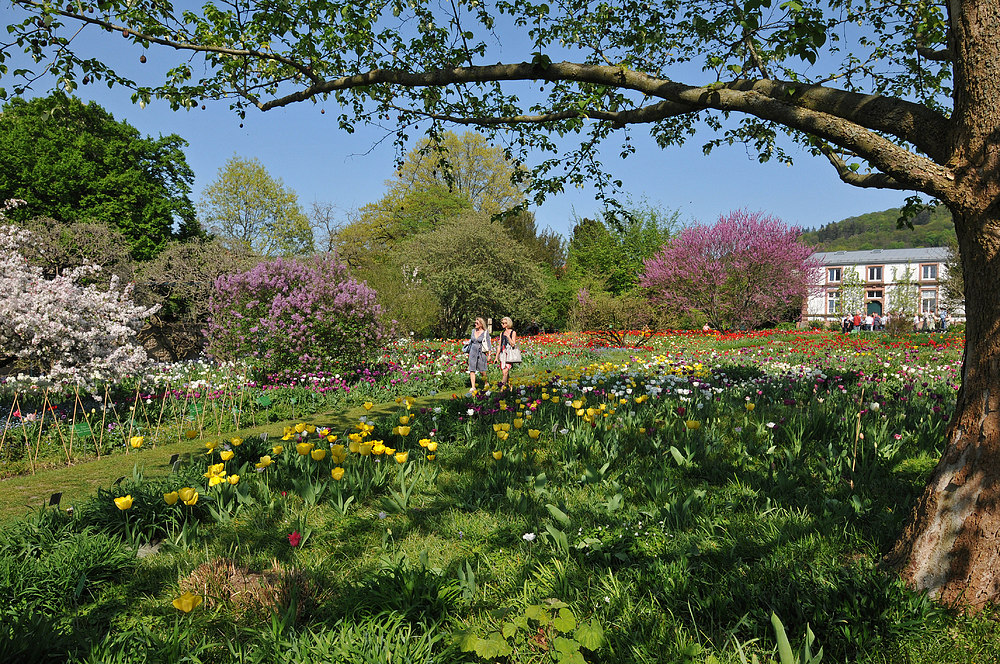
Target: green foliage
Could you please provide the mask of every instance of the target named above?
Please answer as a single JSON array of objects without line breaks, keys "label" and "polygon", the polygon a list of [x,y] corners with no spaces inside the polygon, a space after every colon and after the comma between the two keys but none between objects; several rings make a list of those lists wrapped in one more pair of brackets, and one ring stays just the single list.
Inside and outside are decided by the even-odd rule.
[{"label": "green foliage", "polygon": [[199,206],[206,227],[228,246],[240,251],[253,253],[262,256],[284,256],[305,254],[313,250],[312,230],[294,191],[286,187],[280,179],[273,178],[257,158],[246,159],[235,155],[219,171],[216,178],[204,191]]},{"label": "green foliage", "polygon": [[411,257],[415,279],[427,285],[438,301],[441,313],[435,331],[442,336],[462,336],[467,330],[476,316],[499,318],[507,314],[515,320],[515,327],[522,322],[537,318],[542,306],[543,284],[541,271],[525,250],[524,246],[509,237],[500,224],[481,215],[469,214],[446,224],[437,230],[416,237],[401,249],[403,255]]},{"label": "green foliage", "polygon": [[879,249],[894,249],[920,247],[940,247],[954,244],[955,232],[950,211],[942,205],[919,212],[912,220],[913,227],[899,227],[897,221],[900,215],[900,208],[893,208],[879,212],[868,213],[827,224],[814,231],[803,231],[802,242],[816,246],[818,251],[828,252]]},{"label": "green foliage", "polygon": [[85,104],[75,97],[57,93],[28,101],[17,97],[7,103],[0,114],[0,189],[6,198],[26,199],[27,205],[10,213],[11,218],[22,223],[32,216],[50,217],[67,226],[81,222],[97,222],[124,235],[134,260],[149,260],[173,239],[189,239],[201,233],[189,195],[194,176],[182,152],[187,143],[175,134],[155,139],[143,136],[128,123],[116,121],[107,111],[95,103]]},{"label": "green foliage", "polygon": [[459,633],[459,646],[465,652],[472,652],[482,659],[493,660],[499,657],[513,657],[514,661],[552,661],[570,664],[582,664],[586,662],[582,650],[597,652],[605,643],[604,629],[596,617],[586,621],[579,620],[567,603],[548,598],[544,603],[528,605],[523,611],[509,610],[496,612],[496,617],[500,624],[499,630],[491,632],[485,637],[480,637],[469,631]]},{"label": "green foliage", "polygon": [[645,260],[654,256],[670,238],[678,223],[679,213],[665,211],[643,202],[624,212],[607,212],[604,220],[582,219],[575,222],[568,248],[568,270],[571,277],[589,290],[602,289],[614,295],[619,295],[635,288],[639,282]]}]

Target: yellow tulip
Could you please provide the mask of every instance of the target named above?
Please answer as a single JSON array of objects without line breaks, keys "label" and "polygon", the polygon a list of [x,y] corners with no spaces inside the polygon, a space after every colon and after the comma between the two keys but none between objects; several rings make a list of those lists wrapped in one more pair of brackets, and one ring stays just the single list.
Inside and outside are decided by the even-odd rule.
[{"label": "yellow tulip", "polygon": [[501,400],[498,405],[499,405],[499,409],[502,411],[506,411],[507,409],[507,405],[505,401]]},{"label": "yellow tulip", "polygon": [[133,503],[133,499],[130,494],[123,497],[115,498],[114,502],[118,509],[123,511],[129,509]]},{"label": "yellow tulip", "polygon": [[373,407],[375,405],[371,402],[365,402],[363,405],[366,411],[370,411]]},{"label": "yellow tulip", "polygon": [[315,449],[310,452],[311,456],[314,461],[320,461],[324,459],[326,455],[326,450],[320,449]]},{"label": "yellow tulip", "polygon": [[520,418],[515,418],[513,421],[513,425],[515,429],[519,429],[522,428],[524,419]]},{"label": "yellow tulip", "polygon": [[411,431],[411,427],[407,426],[401,426],[399,427],[398,428],[398,434],[403,437],[407,436],[410,432]]},{"label": "yellow tulip", "polygon": [[503,451],[497,450],[492,453],[493,458],[498,461],[502,459],[503,455]]},{"label": "yellow tulip", "polygon": [[337,481],[341,480],[345,472],[344,468],[338,466],[332,469],[331,474],[332,478]]},{"label": "yellow tulip", "polygon": [[690,430],[695,430],[699,429],[701,425],[700,421],[694,420],[685,420],[686,427]]},{"label": "yellow tulip", "polygon": [[337,441],[338,437],[337,435],[326,435],[327,441],[331,443],[333,443]]},{"label": "yellow tulip", "polygon": [[528,429],[528,434],[531,439],[538,439],[540,435],[540,430],[536,429]]},{"label": "yellow tulip", "polygon": [[580,408],[575,411],[576,416],[584,416],[586,412],[584,409]]},{"label": "yellow tulip", "polygon": [[407,415],[405,416],[401,416],[398,418],[401,425],[406,425],[410,422],[410,417],[411,416]]},{"label": "yellow tulip", "polygon": [[284,434],[281,440],[286,441],[291,440],[293,436],[293,433],[289,432]]},{"label": "yellow tulip", "polygon": [[177,492],[180,499],[187,504],[191,504],[187,501],[189,501],[196,497],[197,493],[194,489],[189,487],[186,487],[181,489]]},{"label": "yellow tulip", "polygon": [[[323,428],[318,430],[318,433],[320,437],[325,437],[330,435],[330,429],[328,428]],[[334,441],[329,441],[332,442]]]},{"label": "yellow tulip", "polygon": [[301,433],[305,431],[306,427],[305,423],[299,423],[294,426],[294,431],[297,433]]},{"label": "yellow tulip", "polygon": [[186,438],[190,439],[194,439],[198,436],[198,432],[194,430],[186,430],[185,433]]},{"label": "yellow tulip", "polygon": [[376,441],[372,449],[372,453],[376,455],[380,455],[385,453],[387,449],[381,441]]},{"label": "yellow tulip", "polygon": [[173,600],[172,605],[177,609],[185,613],[189,613],[196,608],[202,603],[202,597],[199,595],[195,595],[189,592],[185,592],[182,596]]},{"label": "yellow tulip", "polygon": [[575,409],[580,409],[584,403],[583,400],[574,400],[572,403],[572,407]]},{"label": "yellow tulip", "polygon": [[238,437],[235,437],[230,439],[230,444],[234,446],[235,447],[237,447],[241,445],[243,441],[243,439]]},{"label": "yellow tulip", "polygon": [[307,442],[301,442],[296,445],[296,450],[300,456],[304,456],[308,455],[312,450],[314,446],[313,443]]},{"label": "yellow tulip", "polygon": [[647,430],[645,427],[641,427],[638,429],[638,433],[642,435],[646,434]]},{"label": "yellow tulip", "polygon": [[129,443],[131,447],[136,449],[141,448],[144,442],[144,436],[135,436],[129,439]]},{"label": "yellow tulip", "polygon": [[210,478],[208,484],[210,487],[215,486],[226,481],[223,476],[215,476]]},{"label": "yellow tulip", "polygon": [[438,446],[438,442],[434,441],[428,443],[426,447],[428,451],[433,452],[435,452]]},{"label": "yellow tulip", "polygon": [[282,445],[277,445],[272,448],[272,454],[276,456],[282,453],[284,449]]},{"label": "yellow tulip", "polygon": [[220,458],[224,461],[228,461],[234,457],[234,452],[231,450],[225,450],[220,453]]},{"label": "yellow tulip", "polygon": [[389,447],[385,446],[383,452],[386,456],[390,456],[396,453],[396,449],[394,448]]},{"label": "yellow tulip", "polygon": [[256,465],[256,468],[263,469],[267,467],[273,463],[273,462],[270,456],[262,456],[259,461]]},{"label": "yellow tulip", "polygon": [[306,432],[310,434],[314,434],[316,432],[317,428],[313,425],[306,425],[305,430]]},{"label": "yellow tulip", "polygon": [[430,454],[426,456],[427,460],[432,461],[436,458],[436,455],[434,454]]},{"label": "yellow tulip", "polygon": [[373,452],[374,444],[372,442],[359,444],[358,454],[362,456],[370,456]]},{"label": "yellow tulip", "polygon": [[748,412],[752,412],[755,408],[755,404],[753,403],[749,403],[749,402],[745,404],[745,408]]},{"label": "yellow tulip", "polygon": [[510,434],[506,431],[501,430],[497,432],[497,436],[500,440],[504,441],[508,439],[509,435]]},{"label": "yellow tulip", "polygon": [[348,449],[353,453],[357,454],[360,450],[360,441],[352,438],[350,438]]},{"label": "yellow tulip", "polygon": [[423,438],[418,441],[418,444],[422,447],[427,447],[427,446],[431,441],[427,438]]},{"label": "yellow tulip", "polygon": [[169,505],[173,505],[177,502],[179,495],[177,491],[171,491],[173,492],[164,493],[163,495],[165,502]]},{"label": "yellow tulip", "polygon": [[199,494],[197,491],[192,490],[192,494],[189,500],[183,500],[184,503],[189,506],[192,506],[196,504],[198,500]]},{"label": "yellow tulip", "polygon": [[401,464],[405,463],[408,459],[408,451],[406,452],[402,452],[395,454],[395,459],[397,463]]},{"label": "yellow tulip", "polygon": [[230,485],[236,485],[239,481],[241,476],[233,474],[235,475],[232,475],[228,476],[227,481],[228,481]]},{"label": "yellow tulip", "polygon": [[206,441],[205,446],[209,451],[213,451],[218,445],[218,441]]}]

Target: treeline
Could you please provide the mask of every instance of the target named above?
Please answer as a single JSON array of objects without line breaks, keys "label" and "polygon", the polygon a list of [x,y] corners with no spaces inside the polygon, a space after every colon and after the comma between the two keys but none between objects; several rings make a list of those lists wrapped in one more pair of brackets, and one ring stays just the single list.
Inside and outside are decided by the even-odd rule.
[{"label": "treeline", "polygon": [[[91,264],[102,270],[82,276],[80,285],[108,289],[114,274],[122,284],[133,282],[136,304],[158,310],[147,321],[141,340],[158,359],[174,360],[195,356],[203,349],[215,281],[222,276],[248,272],[262,264],[291,258],[304,264],[313,255],[336,257],[354,278],[376,291],[382,326],[401,336],[458,336],[466,333],[475,317],[512,316],[521,331],[550,331],[608,325],[630,328],[701,323],[673,318],[666,322],[638,285],[643,262],[658,252],[678,228],[678,214],[639,201],[597,218],[575,218],[569,239],[537,224],[518,177],[520,169],[503,149],[489,144],[481,134],[445,132],[422,141],[404,157],[381,199],[351,211],[321,201],[304,210],[294,191],[269,174],[259,160],[234,155],[196,199],[191,192],[194,174],[186,162],[183,139],[175,135],[152,140],[97,105],[58,93],[45,98],[11,100],[0,112],[0,200],[24,200],[9,210],[8,221],[32,233],[32,241],[18,248],[23,258],[47,280]],[[0,370],[10,370],[9,359],[0,351]]]},{"label": "treeline", "polygon": [[803,241],[816,247],[818,251],[848,251],[878,249],[896,249],[920,247],[943,247],[955,244],[955,232],[950,212],[943,205],[932,209],[923,210],[912,219],[913,228],[897,226],[902,210],[895,208],[865,214],[824,225],[817,230],[803,232]]}]

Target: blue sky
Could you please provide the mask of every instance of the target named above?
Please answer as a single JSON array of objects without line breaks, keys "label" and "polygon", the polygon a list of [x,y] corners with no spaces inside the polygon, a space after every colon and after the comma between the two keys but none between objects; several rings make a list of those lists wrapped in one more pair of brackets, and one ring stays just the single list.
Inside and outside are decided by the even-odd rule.
[{"label": "blue sky", "polygon": [[[257,157],[272,175],[296,191],[306,210],[312,201],[331,202],[345,213],[380,198],[386,191],[385,181],[393,175],[394,153],[391,139],[376,130],[363,128],[351,135],[338,129],[335,108],[330,102],[325,115],[320,113],[322,105],[307,102],[263,113],[251,109],[243,121],[228,109],[228,102],[206,102],[207,110],[171,111],[165,103],[154,101],[144,109],[131,103],[129,90],[94,85],[78,88],[75,95],[96,102],[148,135],[177,133],[188,142],[187,158],[196,175],[192,197],[197,198],[231,156]],[[711,222],[733,209],[759,210],[778,217],[789,224],[810,228],[860,214],[901,205],[907,192],[859,189],[841,183],[827,162],[789,148],[798,157],[793,167],[777,163],[760,164],[743,146],[722,146],[706,157],[700,148],[711,134],[701,133],[684,146],[661,150],[639,127],[632,132],[636,153],[626,159],[619,158],[617,144],[607,143],[602,160],[608,171],[623,182],[625,191],[633,198],[679,212],[683,222]],[[554,195],[535,211],[538,225],[568,235],[574,217],[596,216],[602,209],[592,190],[585,188]],[[140,52],[119,37],[92,31],[82,36],[103,56],[132,76],[155,72],[176,56],[171,50],[147,50],[148,65],[138,64]],[[522,60],[524,54],[508,52],[506,60]],[[35,94],[47,93],[44,82],[36,86]]]}]

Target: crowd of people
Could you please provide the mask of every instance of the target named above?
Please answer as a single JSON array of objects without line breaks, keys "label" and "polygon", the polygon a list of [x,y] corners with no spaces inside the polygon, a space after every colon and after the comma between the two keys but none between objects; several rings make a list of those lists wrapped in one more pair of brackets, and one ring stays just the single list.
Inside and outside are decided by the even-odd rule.
[{"label": "crowd of people", "polygon": [[[853,315],[845,314],[841,322],[843,333],[866,331],[882,331],[888,326],[891,314],[883,315],[877,312],[869,312],[865,314],[859,311]],[[946,331],[951,319],[946,311],[940,310],[936,318],[931,312],[926,312],[922,315],[918,313],[913,316],[913,331]]]}]

